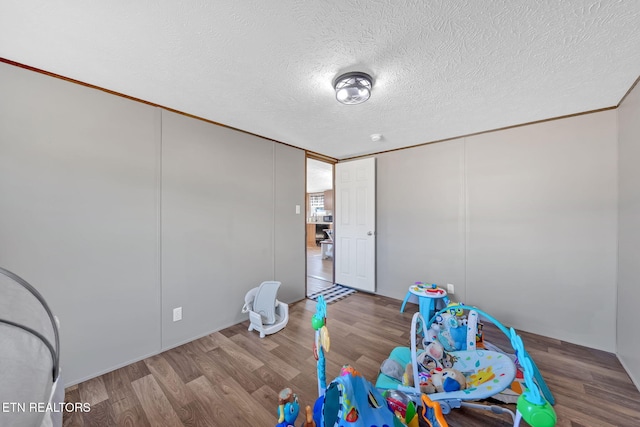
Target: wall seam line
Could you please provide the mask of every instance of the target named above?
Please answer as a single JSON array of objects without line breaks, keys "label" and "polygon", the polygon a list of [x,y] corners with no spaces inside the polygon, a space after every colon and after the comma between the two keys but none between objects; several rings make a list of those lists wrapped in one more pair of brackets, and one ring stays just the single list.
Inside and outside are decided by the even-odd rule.
[{"label": "wall seam line", "polygon": [[273,142],[272,149],[272,157],[273,173],[272,184],[273,202],[272,237],[272,275],[273,279],[271,280],[276,280],[276,240],[277,236],[276,229],[277,198],[276,177],[277,165],[276,150],[276,146]]},{"label": "wall seam line", "polygon": [[469,205],[468,182],[467,157],[467,138],[463,138],[463,164],[462,171],[463,177],[462,181],[463,189],[463,198],[464,208],[463,212],[464,216],[464,235],[463,239],[464,249],[464,284],[465,282],[464,291],[464,301],[468,301],[468,249],[469,227]]},{"label": "wall seam line", "polygon": [[159,134],[156,164],[157,162],[157,176],[156,180],[157,190],[157,239],[158,267],[157,271],[159,291],[160,313],[159,319],[160,323],[160,336],[159,351],[162,351],[164,334],[163,327],[163,277],[162,272],[163,268],[162,237],[163,237],[162,230],[162,160],[163,138],[163,118],[164,112],[160,107],[159,119],[160,123],[159,130]]}]

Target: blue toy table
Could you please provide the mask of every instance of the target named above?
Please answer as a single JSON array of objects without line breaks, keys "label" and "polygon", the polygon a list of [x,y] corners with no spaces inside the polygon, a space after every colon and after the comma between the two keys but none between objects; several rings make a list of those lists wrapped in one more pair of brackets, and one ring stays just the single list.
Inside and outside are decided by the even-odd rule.
[{"label": "blue toy table", "polygon": [[424,320],[429,321],[433,316],[436,310],[436,300],[442,300],[445,306],[450,302],[447,296],[447,292],[443,289],[434,285],[425,285],[419,282],[410,286],[401,307],[400,312],[404,312],[405,307],[407,302],[412,295],[416,296],[418,298],[419,306],[419,310]]}]

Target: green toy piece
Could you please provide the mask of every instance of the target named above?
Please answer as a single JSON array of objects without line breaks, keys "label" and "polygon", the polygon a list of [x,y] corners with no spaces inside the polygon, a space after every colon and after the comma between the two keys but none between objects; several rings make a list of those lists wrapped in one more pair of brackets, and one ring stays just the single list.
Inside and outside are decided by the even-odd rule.
[{"label": "green toy piece", "polygon": [[518,399],[517,404],[517,410],[522,414],[522,418],[530,425],[533,427],[552,427],[556,425],[557,417],[555,412],[549,402],[545,401],[541,406],[530,402],[526,398],[524,392]]},{"label": "green toy piece", "polygon": [[311,322],[313,329],[317,331],[318,330],[322,328],[325,324],[325,318],[321,317],[316,314],[315,313],[312,317]]}]

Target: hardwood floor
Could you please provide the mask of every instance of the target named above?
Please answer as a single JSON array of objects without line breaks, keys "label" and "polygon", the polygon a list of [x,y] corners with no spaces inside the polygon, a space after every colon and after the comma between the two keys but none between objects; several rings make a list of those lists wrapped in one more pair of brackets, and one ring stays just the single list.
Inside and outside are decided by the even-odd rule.
[{"label": "hardwood floor", "polygon": [[322,280],[307,276],[307,297],[317,292],[330,287],[334,284],[330,281]]},{"label": "hardwood floor", "polygon": [[[314,301],[304,300],[290,306],[290,322],[284,330],[261,340],[256,332],[247,332],[248,321],[223,330],[67,389],[66,402],[90,402],[91,412],[65,414],[64,426],[236,426],[267,427],[276,425],[277,392],[285,387],[291,387],[298,395],[302,405],[313,405],[317,395],[315,361],[312,354],[313,332],[309,321],[316,308]],[[523,332],[523,340],[555,396],[559,427],[640,426],[640,395],[619,363],[615,355]],[[357,293],[328,306],[328,326],[331,336],[331,350],[327,356],[327,378],[334,378],[343,364],[351,364],[374,383],[380,364],[394,347],[409,345],[409,322],[417,306],[409,304],[404,314],[399,312],[401,301],[363,293]],[[457,409],[446,417],[450,426],[511,426],[506,417],[468,409]],[[488,326],[484,328],[488,342],[506,347],[507,339],[498,331]]]},{"label": "hardwood floor", "polygon": [[321,252],[321,248],[317,246],[307,246],[307,295],[310,295],[322,289],[333,285],[333,258],[322,259]]}]

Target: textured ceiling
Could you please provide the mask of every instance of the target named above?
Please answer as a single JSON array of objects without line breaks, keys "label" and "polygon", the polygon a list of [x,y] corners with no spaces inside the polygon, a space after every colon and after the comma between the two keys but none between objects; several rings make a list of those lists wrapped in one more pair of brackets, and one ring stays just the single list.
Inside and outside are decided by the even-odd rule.
[{"label": "textured ceiling", "polygon": [[[581,112],[615,106],[640,74],[640,1],[538,0],[377,0],[341,1],[173,0],[105,1],[73,0],[1,0],[0,5],[0,57],[68,77],[339,159]],[[357,70],[367,72],[375,79],[371,100],[358,106],[337,103],[331,82],[340,73]],[[370,134],[383,133],[381,141],[371,142]]]}]

